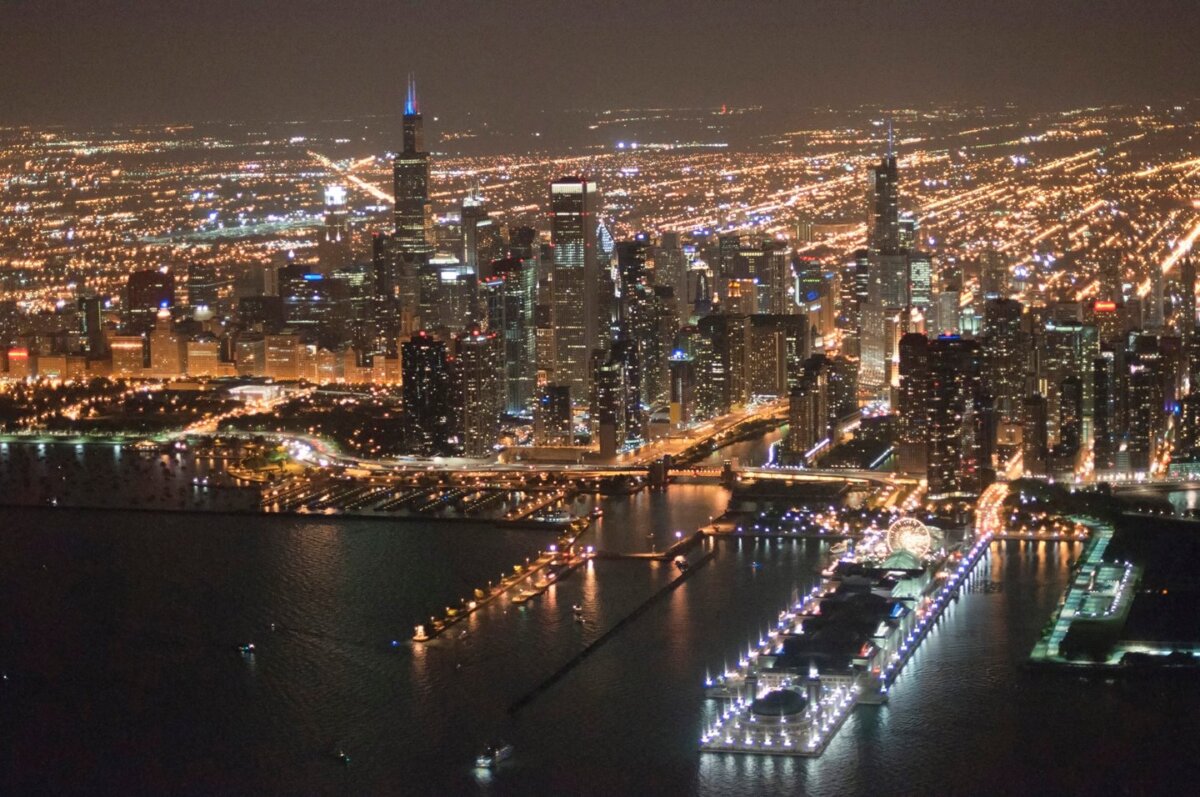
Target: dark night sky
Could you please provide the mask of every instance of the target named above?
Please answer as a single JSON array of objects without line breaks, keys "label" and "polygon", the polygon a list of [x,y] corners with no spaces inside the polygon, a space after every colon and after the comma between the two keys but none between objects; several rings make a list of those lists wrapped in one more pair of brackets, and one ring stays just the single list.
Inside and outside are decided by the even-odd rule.
[{"label": "dark night sky", "polygon": [[473,108],[510,119],[533,109],[739,104],[794,105],[973,101],[1059,107],[1111,101],[1183,100],[1200,95],[1199,0],[741,0],[592,0],[427,0],[0,0],[0,124],[229,119],[330,118],[392,112],[400,105],[405,72],[415,71],[429,111]]}]

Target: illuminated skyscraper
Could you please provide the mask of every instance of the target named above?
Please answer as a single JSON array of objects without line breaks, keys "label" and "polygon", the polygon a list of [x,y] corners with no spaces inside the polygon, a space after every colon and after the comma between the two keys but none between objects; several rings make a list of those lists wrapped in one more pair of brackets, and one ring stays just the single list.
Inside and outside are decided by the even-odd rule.
[{"label": "illuminated skyscraper", "polygon": [[596,213],[601,201],[596,184],[579,177],[570,177],[555,181],[551,187],[551,242],[553,249],[553,308],[555,348],[554,378],[557,383],[568,385],[574,402],[585,402],[590,394],[590,353],[603,346],[611,320],[603,315],[611,307],[612,285],[606,270],[599,266],[596,238],[597,224]]},{"label": "illuminated skyscraper", "polygon": [[897,410],[898,420],[898,468],[901,473],[912,475],[925,475],[928,466],[927,443],[929,432],[929,342],[924,334],[910,333],[903,336],[899,343],[899,393]]},{"label": "illuminated skyscraper", "polygon": [[499,431],[499,420],[502,410],[501,357],[502,349],[500,337],[494,332],[484,332],[474,328],[458,340],[458,365],[461,384],[461,416],[463,453],[470,457],[484,457],[493,454]]},{"label": "illuminated skyscraper", "polygon": [[953,336],[941,336],[928,345],[928,405],[928,491],[930,499],[969,498],[979,494],[981,470],[989,464],[984,461],[984,452],[991,449],[984,439],[980,413],[981,386],[980,382],[981,360],[978,342]]},{"label": "illuminated skyscraper", "polygon": [[999,421],[1003,423],[1017,424],[1021,422],[1028,354],[1021,331],[1022,305],[1015,300],[1004,298],[990,299],[984,306],[985,372],[985,382],[994,398]]},{"label": "illuminated skyscraper", "polygon": [[515,415],[527,415],[532,411],[536,385],[536,331],[535,320],[536,262],[513,258],[491,263],[491,276],[480,282],[487,310],[487,328],[501,337],[501,365],[504,394],[503,411]]},{"label": "illuminated skyscraper", "polygon": [[462,250],[460,258],[463,265],[472,270],[481,280],[488,276],[490,264],[501,256],[501,242],[500,233],[496,220],[489,216],[485,206],[483,196],[476,185],[462,201],[460,211],[461,243]]},{"label": "illuminated skyscraper", "polygon": [[325,218],[318,239],[318,269],[320,273],[328,275],[337,270],[346,268],[352,263],[352,243],[349,216],[345,201],[346,195],[345,188],[340,185],[325,186],[324,197]]},{"label": "illuminated skyscraper", "polygon": [[396,240],[403,254],[427,255],[432,249],[432,212],[429,197],[430,169],[429,155],[424,146],[423,124],[414,81],[409,77],[403,120],[403,149],[395,158],[393,165],[395,207],[394,211]]},{"label": "illuminated skyscraper", "polygon": [[452,437],[454,428],[453,387],[445,343],[437,341],[422,331],[412,336],[410,340],[402,344],[402,390],[406,449],[414,453],[428,455],[451,453]]},{"label": "illuminated skyscraper", "polygon": [[160,269],[151,269],[135,271],[128,276],[125,291],[124,324],[130,332],[137,334],[149,332],[154,326],[159,310],[175,305],[174,280],[173,274],[165,267]]},{"label": "illuminated skyscraper", "polygon": [[892,127],[889,120],[888,129],[887,150],[880,163],[870,169],[870,182],[871,212],[868,220],[869,246],[873,252],[883,254],[898,254],[901,250],[901,238],[898,183],[899,179]]}]

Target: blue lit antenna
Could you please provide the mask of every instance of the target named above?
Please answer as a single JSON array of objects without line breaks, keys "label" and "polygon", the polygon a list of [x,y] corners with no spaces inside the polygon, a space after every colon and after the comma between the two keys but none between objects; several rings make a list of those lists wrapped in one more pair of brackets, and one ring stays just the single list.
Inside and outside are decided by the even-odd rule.
[{"label": "blue lit antenna", "polygon": [[415,83],[415,79],[412,73],[409,73],[408,78],[404,115],[415,115],[419,113],[419,106]]}]

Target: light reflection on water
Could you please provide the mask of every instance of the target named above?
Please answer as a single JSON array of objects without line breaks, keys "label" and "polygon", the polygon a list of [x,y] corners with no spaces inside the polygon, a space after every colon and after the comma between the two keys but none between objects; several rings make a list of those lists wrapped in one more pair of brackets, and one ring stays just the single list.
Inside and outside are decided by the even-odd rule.
[{"label": "light reflection on water", "polygon": [[[966,589],[899,676],[887,706],[858,708],[820,760],[697,754],[697,739],[719,706],[701,699],[704,675],[733,660],[791,598],[816,582],[828,548],[823,542],[741,540],[717,543],[717,556],[513,718],[507,708],[667,582],[674,572],[668,563],[596,560],[520,610],[497,600],[434,643],[407,643],[413,625],[546,544],[545,535],[464,525],[248,517],[216,522],[212,516],[9,510],[0,547],[0,666],[13,676],[0,733],[0,761],[47,761],[67,787],[118,790],[409,792],[744,794],[751,790],[833,794],[905,792],[1090,791],[1126,777],[1121,761],[1145,761],[1150,787],[1180,773],[1185,763],[1153,742],[1172,730],[1179,735],[1200,704],[1194,688],[1107,687],[1027,674],[1022,664],[1061,593],[1080,543],[996,543],[973,578],[999,583],[1000,590]],[[607,539],[632,541],[646,529],[671,533],[682,511],[707,515],[723,493],[703,486],[662,500],[606,498]],[[517,744],[514,761],[482,779],[469,764],[480,747],[499,734]],[[0,774],[0,792],[23,792],[45,783],[36,771],[10,767]],[[147,784],[120,763],[131,744],[153,766],[156,780]],[[1088,768],[1066,766],[1088,750],[1116,747],[1129,754],[1088,758]],[[340,740],[354,759],[347,769],[330,761],[329,747]],[[250,667],[233,649],[251,638],[261,647]],[[574,622],[574,604],[582,605],[587,623]],[[1165,719],[1147,728],[1146,711]]]}]

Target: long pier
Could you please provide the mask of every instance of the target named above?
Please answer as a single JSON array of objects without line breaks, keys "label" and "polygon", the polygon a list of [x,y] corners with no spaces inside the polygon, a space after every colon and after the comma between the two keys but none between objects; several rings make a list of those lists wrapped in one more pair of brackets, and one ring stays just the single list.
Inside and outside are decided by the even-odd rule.
[{"label": "long pier", "polygon": [[637,607],[594,640],[528,692],[512,703],[508,709],[510,715],[515,714],[525,707],[567,675],[600,647],[641,616],[659,601],[676,589],[700,567],[715,557],[715,546],[690,562],[688,568],[684,570],[670,582],[653,594]]}]

